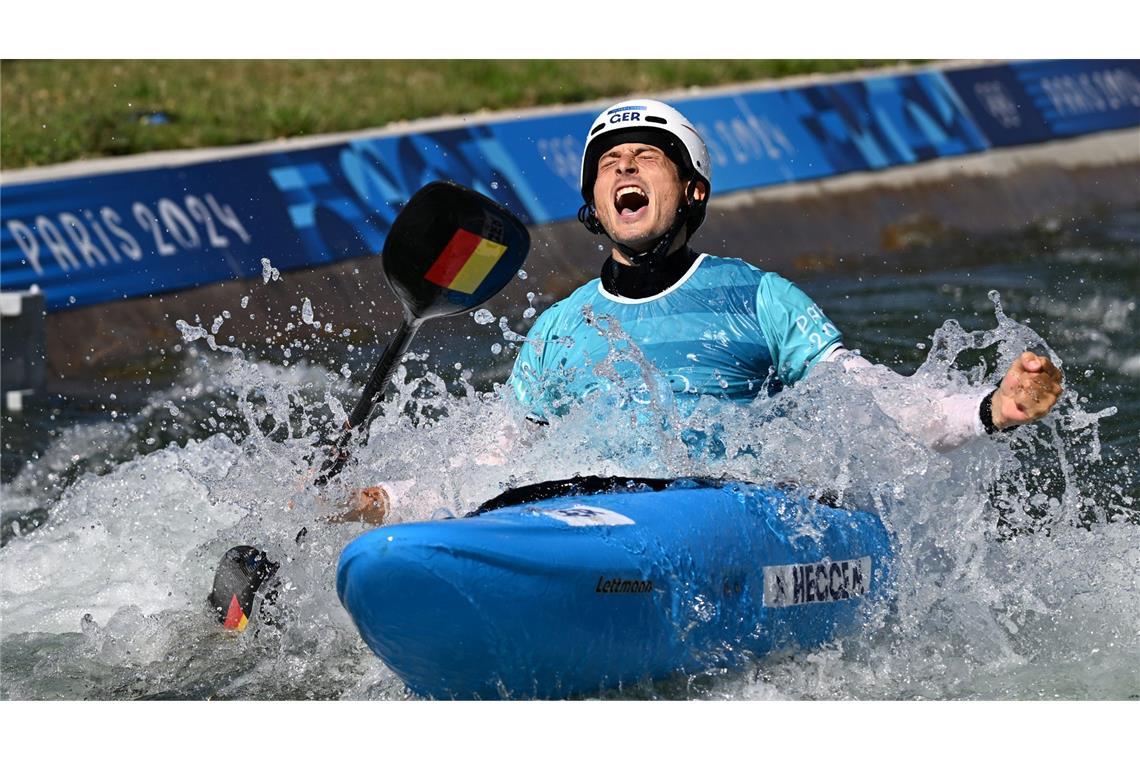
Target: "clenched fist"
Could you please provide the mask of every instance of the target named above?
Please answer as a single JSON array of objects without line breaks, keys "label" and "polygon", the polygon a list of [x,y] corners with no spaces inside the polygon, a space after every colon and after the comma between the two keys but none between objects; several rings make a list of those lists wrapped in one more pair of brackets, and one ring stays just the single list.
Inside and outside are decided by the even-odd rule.
[{"label": "clenched fist", "polygon": [[1062,392],[1062,373],[1049,359],[1027,351],[1020,355],[1013,363],[992,398],[991,412],[993,425],[999,430],[1037,420],[1043,417],[1052,409]]},{"label": "clenched fist", "polygon": [[390,496],[384,487],[377,485],[353,491],[349,498],[349,510],[330,517],[329,521],[334,523],[361,522],[377,526],[383,524],[387,516],[390,505]]}]

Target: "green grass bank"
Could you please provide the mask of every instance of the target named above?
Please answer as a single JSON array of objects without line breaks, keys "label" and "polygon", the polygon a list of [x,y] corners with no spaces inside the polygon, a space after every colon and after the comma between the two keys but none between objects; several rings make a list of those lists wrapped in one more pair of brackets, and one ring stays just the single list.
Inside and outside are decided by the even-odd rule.
[{"label": "green grass bank", "polygon": [[778,60],[231,60],[75,60],[41,61],[7,60],[0,62],[0,169],[16,169],[84,159],[164,150],[232,145],[384,126],[393,122],[436,116],[566,103],[695,86],[703,87],[813,73],[829,73],[897,64],[894,60]]}]

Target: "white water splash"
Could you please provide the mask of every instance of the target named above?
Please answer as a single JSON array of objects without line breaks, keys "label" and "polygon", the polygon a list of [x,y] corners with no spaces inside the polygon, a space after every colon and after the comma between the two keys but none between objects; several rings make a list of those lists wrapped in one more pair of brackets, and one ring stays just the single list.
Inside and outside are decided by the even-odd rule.
[{"label": "white water splash", "polygon": [[[995,309],[996,327],[971,333],[952,321],[940,328],[915,379],[894,377],[870,388],[826,367],[795,387],[743,407],[704,399],[687,416],[677,413],[671,392],[636,351],[623,351],[620,324],[597,324],[617,351],[590,370],[619,381],[618,360],[639,366],[644,386],[571,408],[547,428],[536,428],[499,392],[477,392],[465,376],[450,384],[431,371],[412,377],[402,365],[363,446],[334,489],[311,487],[313,443],[321,426],[338,430],[346,416],[344,375],[297,363],[287,369],[246,359],[199,326],[177,322],[188,345],[209,345],[199,372],[150,405],[186,425],[197,419],[202,431],[193,440],[150,451],[102,472],[87,472],[56,491],[50,488],[80,453],[127,433],[117,424],[62,436],[37,468],[5,488],[5,496],[34,501],[44,488],[48,524],[12,538],[3,549],[4,696],[102,698],[145,695],[402,698],[400,682],[366,651],[335,597],[332,574],[340,548],[362,528],[325,523],[354,484],[402,483],[392,519],[403,522],[465,512],[513,485],[585,474],[665,477],[694,475],[788,482],[829,489],[852,507],[878,510],[898,540],[899,586],[893,611],[873,621],[865,639],[840,642],[823,650],[766,660],[755,674],[716,676],[690,695],[749,698],[924,698],[1127,697],[1137,693],[1139,595],[1132,569],[1140,564],[1138,528],[1108,516],[1127,499],[1111,482],[1090,482],[1079,469],[1097,460],[1099,421],[1109,414],[1065,396],[1053,422],[937,455],[909,436],[879,408],[879,400],[933,381],[952,387],[993,383],[1002,363],[1029,345],[1045,345],[1038,334]],[[281,558],[289,611],[284,625],[235,642],[223,639],[203,601],[215,563],[225,547],[253,543]],[[719,454],[685,443],[686,430],[712,434],[724,448]],[[637,395],[656,415],[631,415],[626,402]],[[978,350],[998,355],[998,361],[957,363]],[[328,412],[311,419],[303,412],[323,404]]]}]

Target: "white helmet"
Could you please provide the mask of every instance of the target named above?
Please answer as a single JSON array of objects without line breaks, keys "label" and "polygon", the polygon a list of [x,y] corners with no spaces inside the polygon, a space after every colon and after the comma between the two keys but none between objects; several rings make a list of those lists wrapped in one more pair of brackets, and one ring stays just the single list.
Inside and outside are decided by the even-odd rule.
[{"label": "white helmet", "polygon": [[593,187],[596,177],[598,160],[603,153],[616,145],[628,142],[640,142],[660,148],[680,168],[699,177],[711,188],[711,161],[706,145],[692,124],[677,110],[662,102],[650,99],[635,99],[621,102],[603,111],[595,120],[588,133],[580,171],[580,184],[582,197],[588,205],[593,203]]}]

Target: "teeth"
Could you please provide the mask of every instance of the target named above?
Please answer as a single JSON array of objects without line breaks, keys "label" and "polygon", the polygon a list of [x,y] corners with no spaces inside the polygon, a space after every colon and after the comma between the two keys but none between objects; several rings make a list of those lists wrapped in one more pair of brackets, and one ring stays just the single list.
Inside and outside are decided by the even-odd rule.
[{"label": "teeth", "polygon": [[617,194],[617,198],[621,198],[630,193],[635,193],[644,196],[644,194],[639,188],[630,186],[620,189]]}]

